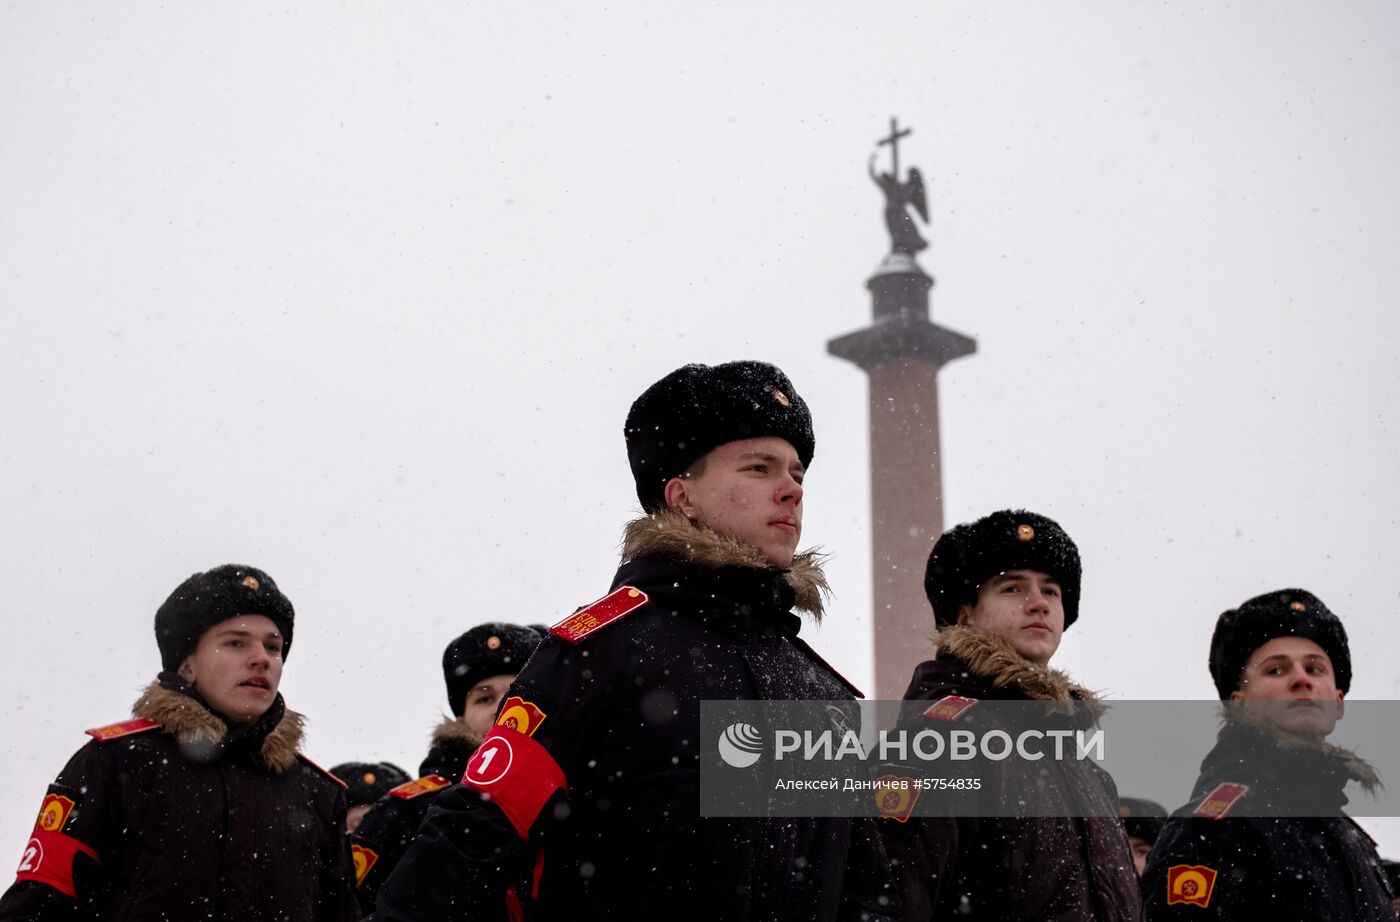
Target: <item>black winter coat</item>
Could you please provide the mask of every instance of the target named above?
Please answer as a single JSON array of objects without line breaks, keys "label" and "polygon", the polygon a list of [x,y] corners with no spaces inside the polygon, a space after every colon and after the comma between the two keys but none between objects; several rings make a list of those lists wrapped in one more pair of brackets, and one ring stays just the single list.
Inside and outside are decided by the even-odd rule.
[{"label": "black winter coat", "polygon": [[264,718],[248,729],[229,732],[221,719],[171,681],[151,685],[133,707],[133,715],[155,724],[92,732],[97,737],[77,752],[50,787],[15,884],[0,899],[0,921],[79,920],[253,922],[339,922],[358,918],[348,843],[343,833],[346,807],[343,785],[299,756],[302,718],[284,708],[280,694]]},{"label": "black winter coat", "polygon": [[400,786],[379,799],[364,816],[351,838],[357,877],[357,892],[361,908],[367,914],[374,911],[379,889],[403,857],[429,810],[446,788],[460,781],[469,759],[481,742],[459,719],[451,718],[442,723],[434,733],[430,751],[420,766],[418,779]]},{"label": "black winter coat", "polygon": [[521,893],[530,919],[611,920],[800,920],[804,922],[887,918],[892,893],[873,820],[837,818],[706,819],[699,816],[700,700],[852,700],[853,689],[797,636],[800,620],[790,608],[819,612],[824,581],[814,559],[803,555],[786,574],[773,570],[756,550],[664,512],[629,525],[623,563],[612,584],[623,600],[633,586],[650,601],[573,642],[550,633],[516,678],[493,731],[467,768],[467,783],[442,794],[396,872],[380,891],[376,918],[382,922],[473,918],[494,906],[522,867],[533,878]]},{"label": "black winter coat", "polygon": [[1203,764],[1190,801],[1167,821],[1150,854],[1143,881],[1148,920],[1266,918],[1274,922],[1326,919],[1338,922],[1395,922],[1391,889],[1371,838],[1341,811],[1347,800],[1342,788],[1352,779],[1369,788],[1377,782],[1373,770],[1352,753],[1334,746],[1280,737],[1265,729],[1237,720],[1227,720]]},{"label": "black winter coat", "polygon": [[[1002,763],[974,763],[984,789],[970,801],[993,799],[1014,804],[1033,785],[1061,785],[1063,792],[1047,791],[1046,798],[1085,806],[1085,815],[1021,817],[965,816],[913,817],[906,824],[886,819],[881,826],[889,856],[895,863],[909,919],[1044,920],[1140,920],[1140,891],[1126,835],[1118,815],[1118,795],[1112,779],[1091,761],[1029,762],[1012,758]],[[1074,700],[1094,704],[1092,693],[1070,682],[1062,672],[1031,663],[999,637],[955,626],[940,633],[937,657],[917,666],[905,698],[909,701],[937,701],[949,696],[995,701]],[[911,708],[901,720],[902,727],[921,719],[921,708]]]}]

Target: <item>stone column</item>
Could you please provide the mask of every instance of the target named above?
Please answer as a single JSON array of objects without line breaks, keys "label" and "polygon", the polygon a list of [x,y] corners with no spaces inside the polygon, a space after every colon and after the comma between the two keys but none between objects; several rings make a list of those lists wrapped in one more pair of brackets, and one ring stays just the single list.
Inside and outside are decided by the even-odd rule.
[{"label": "stone column", "polygon": [[923,588],[924,567],[933,542],[943,532],[943,516],[937,374],[943,364],[976,351],[975,340],[930,322],[929,291],[934,282],[909,254],[895,253],[888,256],[866,284],[872,295],[873,322],[869,327],[829,341],[828,351],[861,367],[869,376],[873,612],[876,698],[900,699],[916,664],[930,656],[934,622]]}]

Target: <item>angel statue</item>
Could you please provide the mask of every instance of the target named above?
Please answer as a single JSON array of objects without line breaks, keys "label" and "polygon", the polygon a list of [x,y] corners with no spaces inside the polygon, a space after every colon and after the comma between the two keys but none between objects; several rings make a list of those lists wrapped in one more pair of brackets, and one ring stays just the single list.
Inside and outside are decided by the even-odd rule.
[{"label": "angel statue", "polygon": [[898,177],[899,169],[897,140],[909,134],[910,130],[899,132],[892,120],[890,138],[881,141],[879,145],[890,144],[892,148],[893,171],[889,173],[875,173],[875,154],[871,155],[868,167],[869,176],[882,190],[886,199],[885,219],[892,241],[892,252],[912,255],[928,246],[927,242],[920,234],[907,208],[912,205],[924,223],[929,222],[923,183],[919,170],[913,167],[909,168],[907,181],[901,183]]}]

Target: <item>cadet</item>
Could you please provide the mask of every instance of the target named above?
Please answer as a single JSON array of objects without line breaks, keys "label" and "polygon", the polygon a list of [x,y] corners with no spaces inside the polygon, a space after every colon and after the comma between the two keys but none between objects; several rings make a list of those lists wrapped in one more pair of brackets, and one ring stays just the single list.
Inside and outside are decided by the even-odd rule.
[{"label": "cadet", "polygon": [[1143,873],[1151,850],[1161,832],[1167,813],[1165,808],[1153,801],[1142,799],[1125,797],[1120,799],[1120,812],[1133,858],[1135,870],[1140,877]]},{"label": "cadet", "polygon": [[349,762],[333,766],[329,770],[332,775],[346,785],[347,805],[346,834],[353,833],[373,804],[392,789],[409,781],[407,773],[396,765],[387,762],[379,763]]},{"label": "cadet", "polygon": [[398,864],[439,793],[461,779],[469,759],[490,730],[505,692],[543,637],[544,629],[503,623],[490,623],[473,628],[451,641],[443,652],[442,663],[447,697],[453,716],[443,720],[432,734],[431,749],[419,768],[420,778],[406,779],[371,807],[351,840],[361,908],[368,913],[374,910],[380,886]]},{"label": "cadet", "polygon": [[278,688],[293,636],[294,608],[264,571],[228,564],[188,578],[155,613],[155,633],[164,669],[133,705],[131,720],[87,731],[93,739],[77,752],[48,789],[15,882],[0,900],[0,920],[34,920],[351,920],[357,918],[349,846],[343,830],[346,811],[344,786],[300,755],[303,717],[286,708]]},{"label": "cadet", "polygon": [[873,820],[838,818],[706,819],[699,816],[699,751],[699,716],[701,699],[851,700],[855,691],[797,636],[801,623],[793,608],[821,617],[825,582],[816,555],[796,553],[802,527],[805,472],[813,457],[814,439],[808,408],[781,370],[762,362],[737,362],[716,366],[688,365],[662,378],[634,402],[625,425],[626,446],[644,516],[628,525],[611,591],[553,627],[512,687],[496,724],[469,764],[462,784],[443,794],[402,862],[379,894],[379,922],[475,918],[497,911],[511,886],[535,919],[622,920],[796,920],[881,919],[890,904]]},{"label": "cadet", "polygon": [[[1141,918],[1140,894],[1112,780],[1090,760],[1047,763],[1015,758],[992,765],[980,796],[984,802],[1015,805],[1034,789],[1062,804],[1085,804],[1086,815],[921,817],[902,823],[884,821],[886,843],[901,879],[909,919],[922,920],[958,915],[984,920],[1133,920]],[[926,725],[935,720],[956,722],[980,700],[1077,702],[1080,720],[1098,711],[1094,695],[1048,665],[1060,645],[1062,632],[1078,619],[1082,570],[1076,545],[1054,520],[1023,510],[1003,510],[947,531],[935,544],[926,568],[925,586],[938,628],[936,656],[916,667],[905,700],[936,703],[927,709],[905,710]],[[992,711],[983,707],[975,719],[986,719]]]},{"label": "cadet", "polygon": [[1395,920],[1391,891],[1373,842],[1342,810],[1348,799],[1342,790],[1351,780],[1370,790],[1378,784],[1374,771],[1355,754],[1326,742],[1342,712],[1352,673],[1347,635],[1340,620],[1314,595],[1299,589],[1285,589],[1258,596],[1219,616],[1211,642],[1209,667],[1220,698],[1231,702],[1215,746],[1205,758],[1189,804],[1169,818],[1149,858],[1143,882],[1147,919]]}]

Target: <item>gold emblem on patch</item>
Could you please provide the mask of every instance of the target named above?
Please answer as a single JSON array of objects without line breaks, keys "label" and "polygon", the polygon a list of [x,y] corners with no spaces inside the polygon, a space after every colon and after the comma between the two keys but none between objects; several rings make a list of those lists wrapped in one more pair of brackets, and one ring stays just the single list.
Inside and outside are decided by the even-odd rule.
[{"label": "gold emblem on patch", "polygon": [[773,396],[782,406],[786,407],[790,406],[791,402],[787,395],[779,389],[775,387],[773,390]]},{"label": "gold emblem on patch", "polygon": [[35,828],[47,832],[60,832],[63,826],[75,805],[75,801],[70,798],[54,794],[47,794],[43,801]]},{"label": "gold emblem on patch", "polygon": [[379,857],[377,852],[354,843],[351,848],[357,885],[362,884]]},{"label": "gold emblem on patch", "polygon": [[1306,606],[1303,602],[1295,600],[1289,604],[1289,607],[1292,611],[1301,613],[1306,611]]},{"label": "gold emblem on patch", "polygon": [[486,643],[487,649],[496,650],[501,646],[501,640],[497,635],[492,635],[487,639]]},{"label": "gold emblem on patch", "polygon": [[895,820],[901,823],[908,822],[921,791],[914,783],[915,779],[905,776],[887,774],[875,779],[873,792],[876,805],[882,817]]},{"label": "gold emblem on patch", "polygon": [[1016,530],[1016,535],[1019,540],[1024,541],[1031,541],[1035,536],[1035,532],[1033,527],[1028,524],[1019,524]]},{"label": "gold emblem on patch", "polygon": [[1208,907],[1218,874],[1217,870],[1205,866],[1173,865],[1168,870],[1168,905],[1178,904],[1195,905],[1204,908]]},{"label": "gold emblem on patch", "polygon": [[376,782],[377,778],[373,772],[365,772],[362,777],[362,781],[366,784],[372,785]]},{"label": "gold emblem on patch", "polygon": [[241,582],[242,585],[256,592],[260,587],[260,583],[255,577],[248,575],[243,578]]},{"label": "gold emblem on patch", "polygon": [[512,696],[506,699],[496,725],[527,735],[532,737],[547,715],[537,705],[518,696]]}]

